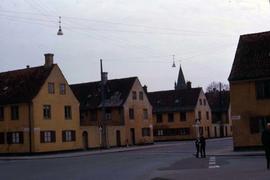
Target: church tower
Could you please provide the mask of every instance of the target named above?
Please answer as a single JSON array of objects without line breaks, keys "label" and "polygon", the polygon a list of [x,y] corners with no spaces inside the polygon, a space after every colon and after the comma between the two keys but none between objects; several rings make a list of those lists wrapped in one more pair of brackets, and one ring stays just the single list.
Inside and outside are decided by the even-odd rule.
[{"label": "church tower", "polygon": [[178,79],[176,83],[175,81],[175,90],[184,89],[188,88],[187,87],[184,76],[181,66],[180,64],[179,74],[178,72]]}]

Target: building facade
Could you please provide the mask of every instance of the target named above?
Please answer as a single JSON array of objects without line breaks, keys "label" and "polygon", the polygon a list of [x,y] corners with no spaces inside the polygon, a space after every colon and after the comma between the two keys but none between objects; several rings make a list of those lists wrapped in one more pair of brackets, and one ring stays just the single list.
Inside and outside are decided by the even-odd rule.
[{"label": "building facade", "polygon": [[155,141],[181,140],[194,139],[200,135],[204,135],[206,138],[211,137],[211,110],[207,102],[207,100],[203,92],[202,88],[192,88],[188,89],[177,90],[163,91],[153,92],[147,93],[153,107],[154,134]]},{"label": "building facade", "polygon": [[230,92],[225,90],[219,90],[213,89],[212,91],[205,93],[206,97],[211,109],[212,117],[212,132],[213,137],[223,137],[232,136],[232,125],[230,113]]},{"label": "building facade", "polygon": [[57,64],[53,64],[53,54],[45,54],[45,66],[31,67],[28,66],[24,69],[0,73],[0,153],[35,153],[55,151],[75,150],[81,148],[79,121],[79,103],[74,95],[60,69]]},{"label": "building facade", "polygon": [[103,123],[105,123],[105,127],[106,145],[111,147],[114,146],[123,146],[139,144],[146,144],[153,143],[152,122],[152,107],[137,77],[133,77],[129,78],[108,80],[106,79],[104,84],[105,94],[104,104],[102,103],[101,90],[101,81],[77,84],[71,85],[72,90],[80,101],[80,107],[81,115],[80,120],[84,145],[85,148],[97,148],[102,146],[102,141],[104,128]]},{"label": "building facade", "polygon": [[202,88],[191,88],[191,82],[186,83],[183,72],[181,66],[180,66],[177,83],[176,81],[175,86],[175,90],[164,91],[150,92],[148,94],[149,99],[153,107],[154,136],[154,140],[157,141],[180,140],[193,139],[197,137],[201,134],[208,138],[211,137],[211,110],[209,106],[206,98]]},{"label": "building facade", "polygon": [[270,108],[269,110],[270,102],[270,58],[269,54],[270,50],[270,32],[262,32],[253,34],[241,35],[239,41],[235,56],[234,62],[231,71],[229,78],[230,86],[231,112],[232,120],[234,149],[256,148],[261,146],[261,133],[265,127],[267,122],[270,122]]}]

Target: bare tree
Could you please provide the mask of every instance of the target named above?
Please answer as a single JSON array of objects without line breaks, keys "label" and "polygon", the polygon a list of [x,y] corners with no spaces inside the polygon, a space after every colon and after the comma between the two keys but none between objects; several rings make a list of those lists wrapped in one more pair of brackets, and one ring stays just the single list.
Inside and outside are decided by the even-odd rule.
[{"label": "bare tree", "polygon": [[229,86],[230,85],[219,82],[212,82],[207,86],[206,91],[206,92],[210,92],[217,91],[222,90],[220,91],[225,90],[229,90]]}]

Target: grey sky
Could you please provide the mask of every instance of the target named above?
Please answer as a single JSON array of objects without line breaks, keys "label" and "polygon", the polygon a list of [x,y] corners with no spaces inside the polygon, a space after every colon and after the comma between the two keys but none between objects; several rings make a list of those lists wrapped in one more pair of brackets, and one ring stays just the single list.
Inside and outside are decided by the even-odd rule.
[{"label": "grey sky", "polygon": [[[43,53],[55,53],[55,63],[59,64],[68,81],[74,83],[99,80],[99,58],[104,59],[104,69],[109,72],[109,79],[133,76],[138,76],[142,84],[147,84],[150,91],[172,89],[178,73],[180,60],[186,79],[192,81],[192,85],[205,87],[212,81],[221,81],[226,83],[233,60],[238,40],[240,34],[256,32],[269,30],[270,9],[268,0],[0,0],[0,22],[1,26],[0,33],[0,72],[26,67],[24,65],[37,66],[43,64],[44,60]],[[55,36],[58,29],[58,16],[62,16],[62,24],[64,36]],[[172,54],[175,54],[177,68],[172,68]]]}]

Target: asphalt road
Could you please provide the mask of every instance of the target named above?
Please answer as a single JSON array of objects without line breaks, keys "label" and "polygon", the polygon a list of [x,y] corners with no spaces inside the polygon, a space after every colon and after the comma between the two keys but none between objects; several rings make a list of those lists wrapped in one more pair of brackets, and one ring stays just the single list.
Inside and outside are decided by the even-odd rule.
[{"label": "asphalt road", "polygon": [[232,143],[231,139],[225,139],[207,140],[207,150],[208,154],[207,158],[198,159],[194,157],[194,143],[189,141],[181,142],[172,142],[164,143],[166,146],[156,148],[144,149],[132,151],[102,154],[77,157],[63,158],[47,159],[25,160],[0,161],[0,179],[7,180],[11,179],[34,180],[51,180],[55,179],[59,180],[63,179],[68,180],[86,179],[97,180],[140,180],[149,179],[153,180],[172,179],[229,179],[265,179],[269,180],[270,174],[265,168],[265,159],[261,156],[233,156],[212,156],[211,154],[231,147]]}]

